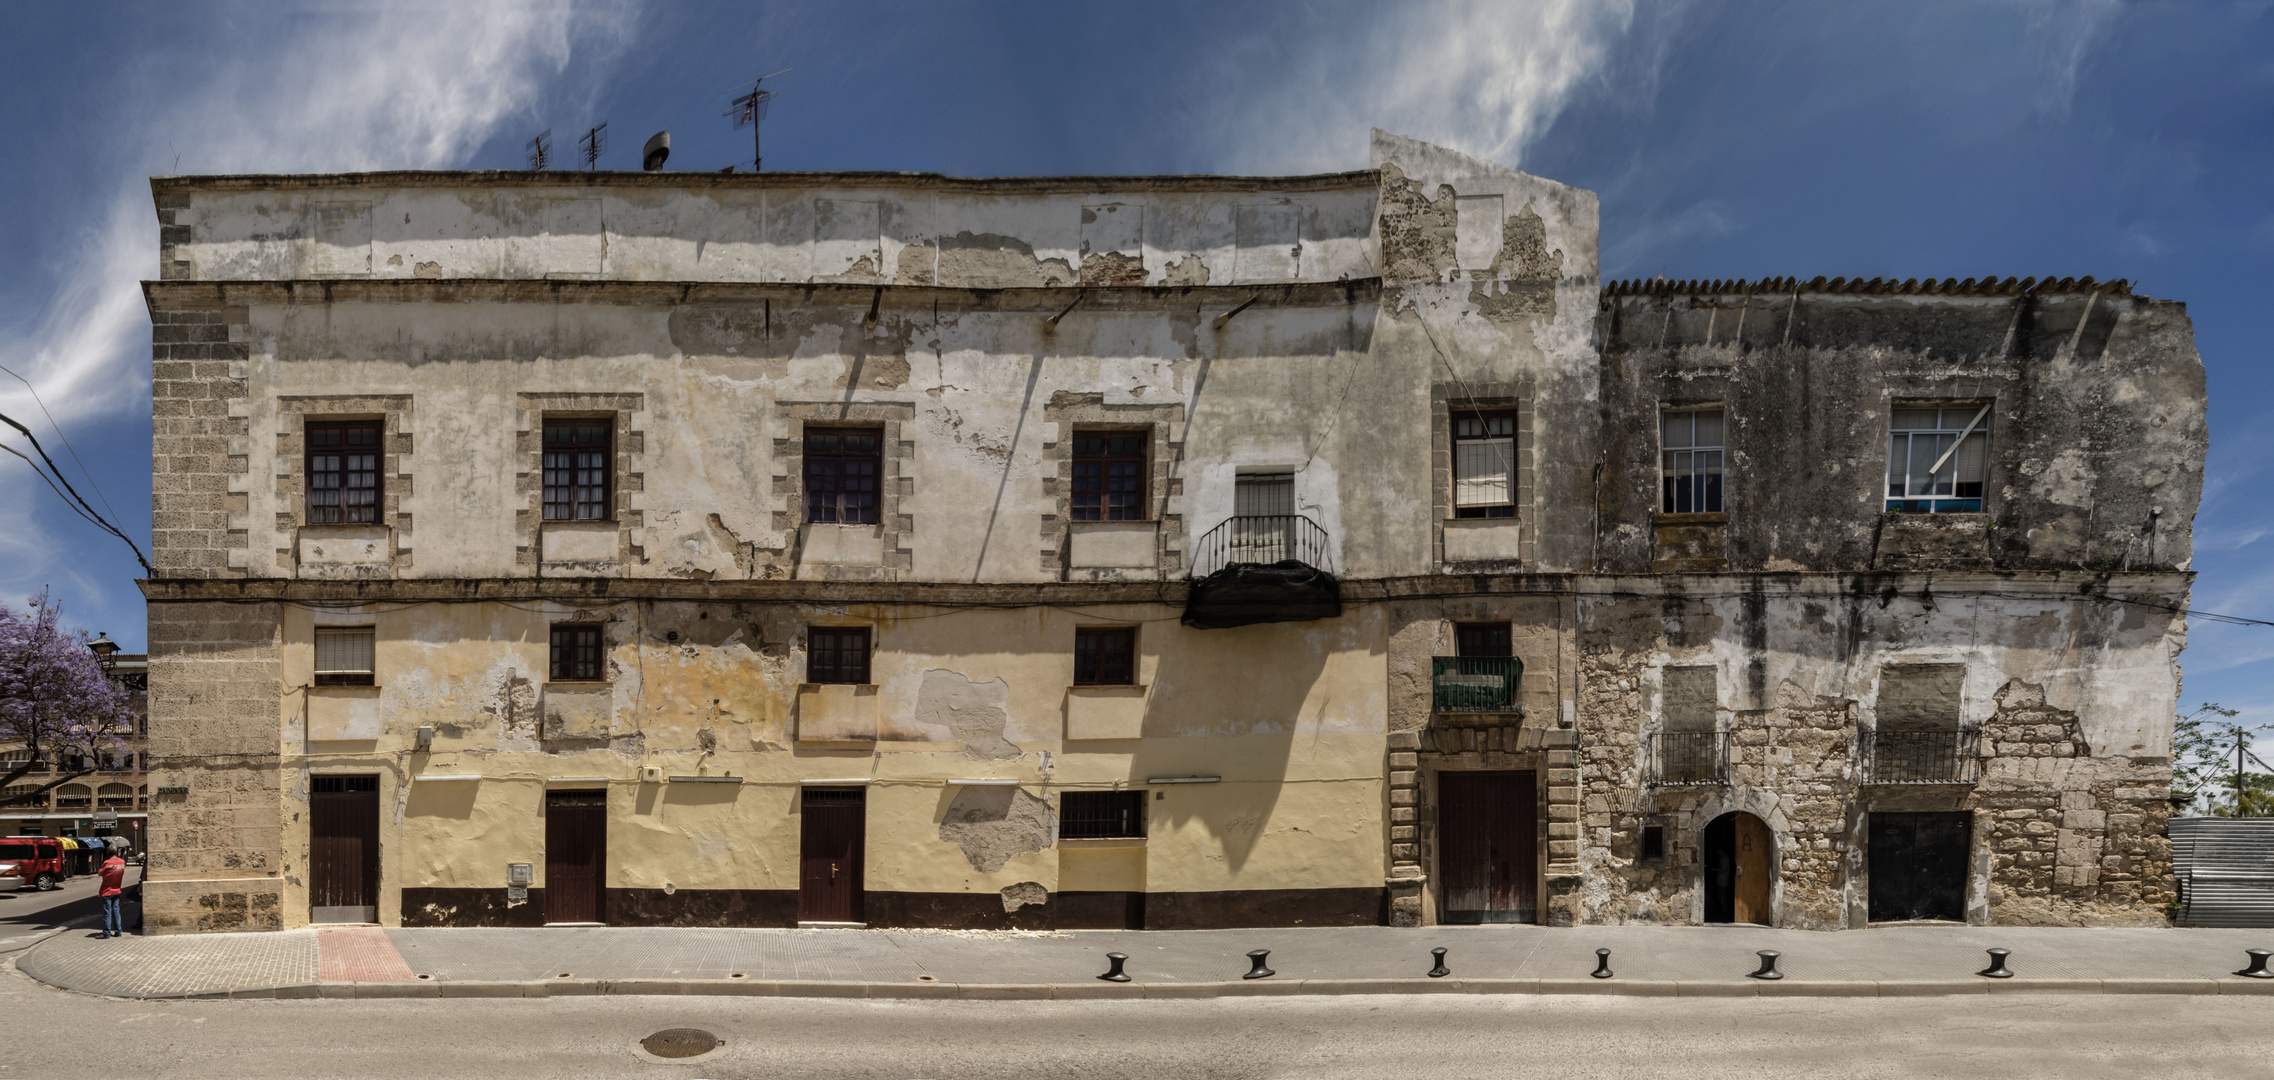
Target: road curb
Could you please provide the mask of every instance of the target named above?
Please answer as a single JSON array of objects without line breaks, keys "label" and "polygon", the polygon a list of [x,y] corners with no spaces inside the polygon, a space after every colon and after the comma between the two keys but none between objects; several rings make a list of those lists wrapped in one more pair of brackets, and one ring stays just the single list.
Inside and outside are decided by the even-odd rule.
[{"label": "road curb", "polygon": [[[1050,983],[844,982],[645,978],[325,983],[171,994],[127,995],[142,1000],[297,999],[404,999],[636,996],[859,998],[878,1000],[1187,1000],[1244,997],[1291,997],[1384,994],[1457,994],[1495,996],[1574,996],[1766,998],[1826,998],[2041,994],[2136,995],[2274,995],[2274,981],[2227,979],[2058,979],[1874,981],[1840,980],[1754,982],[1621,979],[1303,979],[1206,982]],[[59,985],[59,989],[116,997],[121,996]]]}]

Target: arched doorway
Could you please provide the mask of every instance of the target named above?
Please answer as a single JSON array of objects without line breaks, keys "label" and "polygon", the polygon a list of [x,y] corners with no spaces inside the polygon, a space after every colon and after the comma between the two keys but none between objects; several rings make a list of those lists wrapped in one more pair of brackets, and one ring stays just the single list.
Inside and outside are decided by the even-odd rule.
[{"label": "arched doorway", "polygon": [[1743,923],[1771,925],[1770,898],[1777,863],[1773,834],[1761,819],[1745,812],[1731,812],[1715,819],[1706,826],[1703,840],[1705,904],[1704,921],[1708,923]]}]

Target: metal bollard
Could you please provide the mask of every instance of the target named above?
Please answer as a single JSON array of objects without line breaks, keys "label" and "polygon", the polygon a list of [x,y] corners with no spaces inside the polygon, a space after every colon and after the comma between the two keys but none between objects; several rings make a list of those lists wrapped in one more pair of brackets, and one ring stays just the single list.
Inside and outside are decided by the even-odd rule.
[{"label": "metal bollard", "polygon": [[2264,949],[2247,949],[2246,953],[2250,958],[2248,966],[2233,973],[2238,976],[2263,979],[2274,978],[2274,971],[2267,970],[2268,960],[2274,953]]},{"label": "metal bollard", "polygon": [[1975,974],[1988,978],[2011,978],[2015,974],[2006,967],[2007,958],[2011,955],[2011,950],[1999,948],[1991,948],[1986,951],[1991,958],[1989,966]]},{"label": "metal bollard", "polygon": [[1448,951],[1445,947],[1436,947],[1431,950],[1434,966],[1426,973],[1429,978],[1440,978],[1449,975],[1450,971],[1445,962]]},{"label": "metal bollard", "polygon": [[1258,979],[1271,977],[1277,973],[1265,965],[1270,950],[1253,950],[1246,954],[1251,961],[1251,970],[1243,976],[1243,979]]},{"label": "metal bollard", "polygon": [[1595,951],[1598,958],[1597,968],[1591,974],[1592,978],[1605,979],[1615,977],[1609,966],[1610,949],[1604,948],[1599,948]]},{"label": "metal bollard", "polygon": [[1124,965],[1129,958],[1126,953],[1110,952],[1107,956],[1110,966],[1108,971],[1096,978],[1106,981],[1125,982],[1131,981],[1131,977],[1124,972]]},{"label": "metal bollard", "polygon": [[1760,959],[1760,966],[1756,971],[1749,973],[1747,977],[1762,980],[1778,980],[1784,978],[1783,973],[1776,969],[1781,953],[1774,950],[1762,950],[1757,952]]}]

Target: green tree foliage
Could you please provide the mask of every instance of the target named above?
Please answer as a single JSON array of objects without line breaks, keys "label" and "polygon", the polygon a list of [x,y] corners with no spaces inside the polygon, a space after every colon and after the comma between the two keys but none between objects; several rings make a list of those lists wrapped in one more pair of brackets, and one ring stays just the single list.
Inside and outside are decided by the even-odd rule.
[{"label": "green tree foliage", "polygon": [[[2274,817],[2274,776],[2249,748],[2255,729],[2232,722],[2240,711],[2207,702],[2175,720],[2172,793],[2188,797],[2187,813],[2223,817]],[[2242,762],[2238,785],[2238,746]]]}]

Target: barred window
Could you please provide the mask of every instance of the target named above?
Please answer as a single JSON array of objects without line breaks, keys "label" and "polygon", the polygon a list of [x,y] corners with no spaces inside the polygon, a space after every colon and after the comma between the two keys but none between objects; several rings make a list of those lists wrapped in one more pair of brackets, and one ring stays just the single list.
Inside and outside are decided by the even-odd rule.
[{"label": "barred window", "polygon": [[305,433],[305,463],[307,519],[310,524],[378,523],[382,486],[380,463],[382,421],[371,420],[339,422],[308,422]]},{"label": "barred window", "polygon": [[879,486],[882,434],[878,429],[841,429],[807,428],[805,435],[804,462],[807,522],[850,524],[873,524],[879,521]]},{"label": "barred window", "polygon": [[1454,459],[1456,516],[1462,518],[1502,518],[1515,516],[1515,444],[1516,418],[1513,412],[1465,412],[1454,415]]},{"label": "barred window", "polygon": [[1990,404],[1947,405],[1898,405],[1891,410],[1887,511],[1909,513],[1982,512],[1985,488]]},{"label": "barred window", "polygon": [[1148,433],[1141,431],[1077,431],[1073,437],[1072,519],[1078,521],[1142,521],[1147,519]]},{"label": "barred window", "polygon": [[316,686],[374,686],[374,630],[370,627],[348,628],[327,628],[316,630],[315,665]]},{"label": "barred window", "polygon": [[1075,684],[1080,685],[1129,685],[1135,682],[1135,629],[1130,627],[1082,627],[1076,629],[1075,654]]},{"label": "barred window", "polygon": [[542,469],[543,473],[543,519],[549,521],[603,521],[611,519],[610,494],[613,420],[609,419],[561,419],[543,423]]},{"label": "barred window", "polygon": [[1510,622],[1490,623],[1460,623],[1455,626],[1456,656],[1466,658],[1504,658],[1512,656],[1512,630]]},{"label": "barred window", "polygon": [[811,683],[866,684],[870,682],[870,629],[866,627],[815,627],[808,627],[807,654],[807,681]]},{"label": "barred window", "polygon": [[1061,839],[1090,839],[1143,838],[1146,834],[1145,791],[1068,791],[1062,797],[1059,834]]},{"label": "barred window", "polygon": [[1724,511],[1724,412],[1718,408],[1669,411],[1662,414],[1662,513],[1716,513]]},{"label": "barred window", "polygon": [[602,680],[602,628],[592,624],[555,624],[550,629],[550,679],[554,681],[587,682]]}]

